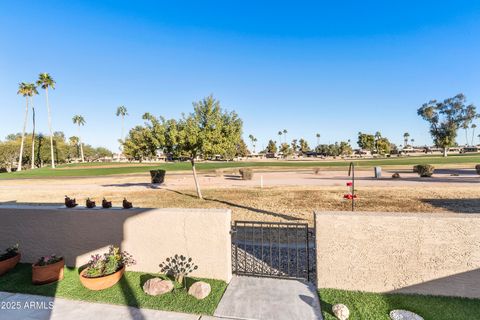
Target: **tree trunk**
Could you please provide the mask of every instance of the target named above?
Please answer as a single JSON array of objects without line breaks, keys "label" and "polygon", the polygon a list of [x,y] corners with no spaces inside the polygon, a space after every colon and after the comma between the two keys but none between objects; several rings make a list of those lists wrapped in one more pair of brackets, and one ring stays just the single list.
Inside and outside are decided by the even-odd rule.
[{"label": "tree trunk", "polygon": [[28,114],[29,100],[27,95],[26,100],[26,106],[25,113],[23,130],[22,134],[21,145],[20,149],[19,160],[17,168],[17,171],[21,171],[22,170],[23,152],[24,147],[25,133],[27,124]]},{"label": "tree trunk", "polygon": [[31,169],[34,169],[35,167],[35,124],[36,126],[35,117],[35,111],[33,103],[33,98],[32,101],[32,121],[33,125],[32,132],[32,146],[31,151]]},{"label": "tree trunk", "polygon": [[[119,140],[123,141],[124,137],[124,117],[122,114],[122,124],[121,135],[121,139]],[[123,146],[121,142],[120,147],[120,153],[123,154]],[[119,158],[120,160],[120,156],[119,154]]]},{"label": "tree trunk", "polygon": [[78,139],[80,147],[81,161],[81,162],[85,162],[84,157],[83,146],[80,135],[80,126],[79,124],[78,133],[79,131]]},{"label": "tree trunk", "polygon": [[200,199],[203,199],[202,192],[201,194],[200,186],[198,180],[197,174],[196,173],[195,162],[194,158],[191,158],[192,169],[195,185],[197,194]]},{"label": "tree trunk", "polygon": [[48,90],[48,86],[45,90],[46,96],[46,100],[48,116],[48,122],[50,134],[50,138],[51,154],[51,167],[54,168],[55,168],[54,148],[53,145],[53,134],[51,116],[51,111],[49,103]]},{"label": "tree trunk", "polygon": [[471,142],[472,146],[476,145],[474,143],[475,132],[475,128],[473,128],[472,137]]},{"label": "tree trunk", "polygon": [[446,147],[444,148],[443,149],[443,156],[446,157],[447,157],[448,153],[448,148]]}]

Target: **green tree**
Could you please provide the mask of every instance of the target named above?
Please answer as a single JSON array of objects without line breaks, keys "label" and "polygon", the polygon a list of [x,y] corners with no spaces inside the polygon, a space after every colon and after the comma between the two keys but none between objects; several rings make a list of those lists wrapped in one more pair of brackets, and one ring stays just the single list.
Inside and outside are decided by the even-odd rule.
[{"label": "green tree", "polygon": [[320,143],[320,137],[321,137],[320,133],[318,133],[316,134],[317,142],[317,147]]},{"label": "green tree", "polygon": [[255,137],[251,134],[250,133],[249,138],[250,139],[253,149],[253,153],[257,152],[255,150],[256,146],[257,138]]},{"label": "green tree", "polygon": [[0,142],[0,172],[4,171],[11,172],[14,163],[19,155],[20,138],[12,140],[8,140],[4,142]]},{"label": "green tree", "polygon": [[283,129],[284,140],[285,144],[287,140],[287,133],[288,133],[287,129]]},{"label": "green tree", "polygon": [[19,85],[17,93],[19,95],[21,95],[26,98],[26,104],[24,120],[23,128],[21,138],[19,157],[17,171],[21,171],[22,170],[23,158],[23,153],[25,141],[25,136],[27,124],[29,105],[29,99],[33,94],[31,91],[31,87],[29,83],[22,82]]},{"label": "green tree", "polygon": [[455,144],[458,129],[466,123],[470,123],[477,117],[476,108],[473,104],[465,105],[466,99],[463,94],[459,94],[454,97],[446,99],[442,102],[432,100],[422,105],[417,111],[418,115],[420,116],[430,124],[430,134],[432,135],[435,145],[443,149],[444,158],[448,153],[448,148]]},{"label": "green tree", "polygon": [[178,122],[178,127],[177,152],[188,155],[192,166],[192,170],[198,197],[202,199],[202,194],[196,172],[195,162],[198,156],[202,156],[206,159],[219,155],[223,156],[228,155],[235,154],[236,147],[241,138],[243,124],[241,120],[235,112],[228,112],[221,109],[220,102],[211,95],[201,100],[193,103],[194,111],[189,116],[184,115],[182,119]]},{"label": "green tree", "polygon": [[136,126],[130,130],[127,137],[123,143],[123,150],[124,154],[128,159],[132,160],[136,160],[141,162],[148,158],[155,156],[158,149],[159,145],[155,144],[152,139],[152,130],[153,129],[141,126]]},{"label": "green tree", "polygon": [[120,116],[121,118],[121,136],[120,140],[122,141],[125,139],[124,130],[124,117],[128,115],[128,112],[126,107],[122,105],[118,107],[116,111],[116,115],[117,117]]},{"label": "green tree", "polygon": [[373,152],[375,148],[375,139],[374,135],[373,135],[360,132],[358,134],[358,139],[357,143],[361,149],[367,150],[373,153]]},{"label": "green tree", "polygon": [[293,153],[293,152],[289,144],[287,143],[282,143],[280,146],[280,150],[279,148],[280,153],[282,153],[283,158],[286,158],[292,155]]},{"label": "green tree", "polygon": [[269,153],[275,153],[273,154],[277,153],[277,148],[276,141],[270,140],[269,141],[267,145],[266,151]]},{"label": "green tree", "polygon": [[53,141],[54,139],[51,116],[51,110],[49,102],[49,97],[48,92],[49,88],[55,89],[55,85],[56,83],[51,76],[47,73],[40,73],[37,82],[37,86],[38,86],[45,90],[46,103],[48,116],[48,123],[50,136],[50,141],[51,163],[51,168],[55,168],[54,145]]},{"label": "green tree", "polygon": [[73,116],[72,120],[74,124],[78,125],[78,133],[79,131],[78,140],[78,144],[80,149],[81,159],[82,162],[85,162],[84,152],[83,148],[83,144],[81,140],[80,133],[80,127],[85,125],[86,122],[83,116],[79,115],[74,115],[76,116]]},{"label": "green tree", "polygon": [[381,155],[383,155],[390,154],[391,150],[391,145],[390,141],[386,138],[385,137],[381,137],[376,141],[377,147],[377,152]]},{"label": "green tree", "polygon": [[406,132],[403,134],[404,142],[404,148],[406,148],[407,147],[410,135],[408,132]]},{"label": "green tree", "polygon": [[236,152],[235,156],[240,157],[247,157],[250,152],[244,140],[243,139],[239,139],[241,140],[237,143]]},{"label": "green tree", "polygon": [[291,145],[292,150],[293,154],[296,154],[299,147],[298,142],[298,140],[297,139],[293,139]]},{"label": "green tree", "polygon": [[353,154],[353,150],[349,142],[341,141],[339,145],[339,154],[345,156],[349,156]]},{"label": "green tree", "polygon": [[310,149],[310,148],[307,141],[305,139],[301,138],[299,141],[300,147],[300,152],[305,153],[311,150]]}]

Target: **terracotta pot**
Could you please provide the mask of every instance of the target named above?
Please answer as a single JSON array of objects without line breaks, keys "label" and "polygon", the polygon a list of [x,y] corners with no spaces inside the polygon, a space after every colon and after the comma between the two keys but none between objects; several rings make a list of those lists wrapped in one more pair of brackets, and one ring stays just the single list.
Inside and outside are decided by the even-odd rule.
[{"label": "terracotta pot", "polygon": [[84,276],[87,270],[87,269],[82,270],[80,274],[80,280],[83,286],[91,290],[103,290],[113,286],[121,279],[125,271],[125,267],[122,267],[121,269],[114,273],[106,276],[93,278],[88,278]]},{"label": "terracotta pot", "polygon": [[64,267],[65,263],[63,257],[61,260],[53,264],[46,265],[40,266],[33,264],[32,267],[32,283],[38,285],[50,283],[57,281],[62,280],[64,276]]},{"label": "terracotta pot", "polygon": [[1,261],[0,262],[0,276],[4,274],[15,267],[20,260],[21,256],[21,255],[19,252],[17,255],[5,260]]}]

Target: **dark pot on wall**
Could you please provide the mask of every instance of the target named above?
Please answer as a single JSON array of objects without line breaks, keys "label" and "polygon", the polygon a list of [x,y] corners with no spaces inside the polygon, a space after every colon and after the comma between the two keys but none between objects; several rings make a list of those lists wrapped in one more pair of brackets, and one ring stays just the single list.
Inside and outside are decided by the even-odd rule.
[{"label": "dark pot on wall", "polygon": [[109,288],[116,284],[122,277],[125,271],[125,267],[123,267],[114,273],[106,276],[91,278],[86,277],[85,274],[87,271],[87,269],[82,270],[80,274],[80,280],[83,286],[91,290],[96,290],[94,291],[103,290]]},{"label": "dark pot on wall", "polygon": [[34,264],[32,266],[32,283],[37,285],[50,283],[58,281],[63,279],[64,275],[64,267],[65,263],[63,257],[61,260],[55,263],[41,266]]},{"label": "dark pot on wall", "polygon": [[150,171],[151,179],[151,183],[154,184],[160,184],[164,183],[166,171],[164,170],[152,170]]},{"label": "dark pot on wall", "polygon": [[6,273],[15,267],[20,260],[21,256],[20,252],[19,254],[18,252],[17,255],[2,261],[0,261],[0,276]]}]

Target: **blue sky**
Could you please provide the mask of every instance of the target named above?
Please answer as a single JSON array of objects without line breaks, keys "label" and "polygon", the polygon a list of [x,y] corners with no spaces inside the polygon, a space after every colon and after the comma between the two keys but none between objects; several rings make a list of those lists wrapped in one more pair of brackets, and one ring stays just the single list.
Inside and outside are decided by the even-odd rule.
[{"label": "blue sky", "polygon": [[[57,88],[51,95],[54,129],[63,131],[69,136],[77,133],[70,119],[75,114],[82,114],[87,122],[82,134],[84,141],[93,145],[105,145],[116,151],[121,122],[114,115],[117,106],[123,104],[129,109],[126,128],[142,123],[141,116],[144,112],[178,118],[182,112],[189,112],[193,101],[213,93],[227,109],[238,111],[244,122],[244,135],[254,134],[261,148],[271,137],[278,140],[277,131],[285,128],[289,131],[287,139],[304,137],[313,144],[318,131],[324,143],[356,138],[357,131],[372,132],[379,131],[396,143],[401,143],[403,132],[408,131],[418,144],[431,143],[427,124],[416,115],[417,107],[433,98],[442,99],[463,92],[469,101],[480,106],[480,1],[291,1],[20,1],[1,1],[0,7],[0,138],[22,129],[24,99],[16,95],[18,82],[35,80],[39,72],[50,72],[57,82]],[[38,131],[47,132],[46,107],[43,95],[35,98]],[[459,134],[459,142],[463,143],[463,133]]]}]

